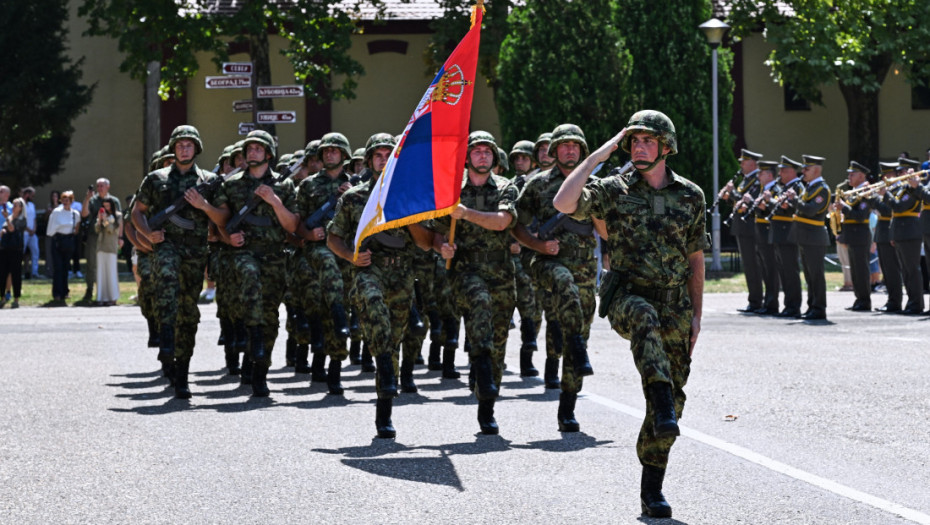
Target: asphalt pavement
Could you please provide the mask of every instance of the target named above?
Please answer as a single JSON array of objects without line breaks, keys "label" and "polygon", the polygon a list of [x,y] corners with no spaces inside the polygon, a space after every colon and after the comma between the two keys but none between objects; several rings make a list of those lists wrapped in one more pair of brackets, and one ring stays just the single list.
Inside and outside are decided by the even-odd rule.
[{"label": "asphalt pavement", "polygon": [[[589,349],[596,375],[587,379],[576,411],[582,433],[557,432],[558,391],[544,390],[541,378],[519,378],[519,330],[512,330],[502,391],[496,410],[500,436],[480,436],[476,419],[477,404],[465,385],[465,354],[456,354],[463,380],[446,380],[420,366],[415,370],[418,394],[402,394],[394,404],[395,441],[375,438],[374,376],[349,365],[343,372],[346,396],[338,397],[283,366],[283,326],[269,377],[270,398],[256,399],[224,370],[214,305],[204,305],[191,370],[191,401],[175,400],[146,341],[146,326],[137,307],[83,308],[24,308],[0,311],[0,523],[487,523],[885,524],[930,523],[930,347],[930,318],[846,312],[853,294],[829,292],[827,322],[806,322],[739,314],[745,294],[706,294],[702,332],[694,354],[681,436],[673,449],[664,491],[674,511],[671,521],[641,517],[638,498],[640,469],[634,449],[645,403],[627,343],[614,333],[604,319],[595,319]],[[542,368],[542,352],[534,360]]]}]

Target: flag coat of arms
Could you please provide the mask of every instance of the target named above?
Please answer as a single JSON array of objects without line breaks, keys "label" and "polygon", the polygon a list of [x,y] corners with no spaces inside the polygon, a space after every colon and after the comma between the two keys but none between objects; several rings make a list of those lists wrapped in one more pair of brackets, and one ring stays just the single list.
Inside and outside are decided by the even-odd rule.
[{"label": "flag coat of arms", "polygon": [[364,239],[378,232],[449,214],[459,201],[466,157],[468,135],[477,63],[483,6],[481,1],[473,8],[471,28],[446,61],[430,84],[406,126],[371,194],[361,217],[355,239],[355,256]]}]

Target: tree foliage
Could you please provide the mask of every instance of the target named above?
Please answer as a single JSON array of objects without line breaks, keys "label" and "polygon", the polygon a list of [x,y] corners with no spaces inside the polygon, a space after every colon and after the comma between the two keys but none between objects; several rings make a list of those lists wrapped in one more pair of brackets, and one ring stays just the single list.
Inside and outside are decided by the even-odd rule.
[{"label": "tree foliage", "polygon": [[905,74],[909,82],[925,85],[930,77],[930,27],[924,22],[930,18],[930,3],[920,0],[906,0],[891,2],[880,0],[845,0],[841,2],[817,0],[795,0],[788,2],[735,0],[729,20],[736,38],[744,37],[763,27],[763,36],[773,47],[767,61],[777,81],[789,85],[802,96],[815,103],[822,104],[821,89],[827,85],[837,84],[844,97],[849,117],[849,139],[850,155],[873,166],[878,159],[878,94],[891,67],[896,64]]},{"label": "tree foliage", "polygon": [[[712,169],[713,163],[711,50],[699,25],[712,17],[710,2],[703,0],[617,0],[616,25],[626,37],[626,46],[634,61],[626,87],[632,100],[624,113],[626,119],[637,109],[656,109],[668,115],[676,126],[680,154],[669,158],[669,163],[675,171],[700,184],[706,191],[712,188]],[[733,83],[731,78],[732,54],[722,46],[718,51],[718,84],[720,173],[732,173],[738,168],[729,125],[732,119]]]},{"label": "tree foliage", "polygon": [[510,144],[522,139],[535,140],[540,133],[551,131],[560,123],[573,123],[581,126],[592,149],[618,132],[622,125],[619,121],[630,114],[626,87],[632,62],[622,35],[613,25],[614,5],[610,0],[590,0],[583,2],[539,0],[514,8],[509,19],[510,29],[502,44],[499,57],[497,102],[504,144]]},{"label": "tree foliage", "polygon": [[[187,81],[198,72],[197,52],[207,52],[218,67],[229,58],[227,42],[246,42],[260,46],[268,34],[280,35],[289,41],[288,47],[282,51],[294,68],[296,80],[309,87],[307,95],[322,100],[353,98],[357,77],[363,73],[362,65],[348,55],[351,35],[359,30],[358,21],[359,6],[364,3],[383,11],[383,0],[358,1],[347,9],[340,0],[247,0],[238,3],[238,9],[233,13],[220,13],[209,10],[216,2],[204,0],[84,0],[79,12],[89,20],[88,35],[107,36],[118,39],[120,51],[126,56],[119,68],[135,79],[145,80],[149,61],[161,62],[161,97],[167,99],[172,92],[182,93]],[[254,55],[269,55],[266,49],[255,51]],[[334,78],[342,79],[337,85],[333,83]],[[271,80],[259,78],[259,82]]]},{"label": "tree foliage", "polygon": [[83,58],[73,63],[66,54],[67,31],[63,28],[68,17],[67,4],[64,0],[32,0],[27,2],[7,2],[0,31],[0,112],[0,172],[13,186],[40,185],[49,181],[54,173],[58,172],[67,156],[73,130],[72,121],[86,109],[91,100],[93,87],[80,84]]}]

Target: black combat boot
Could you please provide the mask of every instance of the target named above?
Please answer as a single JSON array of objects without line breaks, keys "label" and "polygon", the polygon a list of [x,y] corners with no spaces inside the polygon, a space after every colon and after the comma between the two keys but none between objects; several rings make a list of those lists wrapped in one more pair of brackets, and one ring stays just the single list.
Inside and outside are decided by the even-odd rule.
[{"label": "black combat boot", "polygon": [[159,350],[158,359],[163,362],[173,360],[175,352],[175,327],[169,324],[165,324],[160,327],[159,344]]},{"label": "black combat boot", "polygon": [[670,518],[672,515],[672,510],[662,493],[662,487],[665,473],[665,469],[644,464],[641,481],[641,508],[643,513],[651,517],[664,518]]},{"label": "black combat boot", "polygon": [[261,326],[253,326],[248,327],[250,344],[250,354],[253,361],[257,364],[265,361],[267,357]]},{"label": "black combat boot", "polygon": [[240,385],[251,385],[253,376],[253,362],[249,356],[248,352],[243,353],[242,364],[240,374]]},{"label": "black combat boot", "polygon": [[305,344],[298,344],[296,348],[295,357],[295,374],[308,374],[311,372],[311,368],[308,362],[309,350],[309,345]]},{"label": "black combat boot", "polygon": [[535,377],[539,375],[539,371],[535,367],[532,362],[533,352],[537,351],[536,334],[536,329],[534,321],[528,318],[523,318],[520,325],[521,333],[520,365],[521,369],[520,373],[521,377]]},{"label": "black combat boot", "polygon": [[559,368],[559,359],[556,357],[547,357],[545,363],[544,380],[546,389],[560,389]]},{"label": "black combat boot", "polygon": [[182,399],[190,399],[192,394],[189,388],[188,382],[189,362],[177,361],[175,365],[175,378],[174,382],[175,398]]},{"label": "black combat boot", "polygon": [[574,412],[577,399],[577,393],[573,393],[561,392],[558,410],[558,427],[560,432],[580,432],[580,423],[575,419]]},{"label": "black combat boot", "polygon": [[311,366],[311,383],[322,383],[327,381],[327,376],[325,366],[326,355],[321,349],[311,352],[313,356]]},{"label": "black combat boot", "polygon": [[455,356],[456,348],[447,346],[443,349],[442,356],[443,356],[442,363],[442,377],[446,379],[458,379],[462,376],[455,368]]},{"label": "black combat boot", "polygon": [[263,362],[255,362],[253,365],[252,380],[252,397],[268,397],[270,393],[266,380],[268,369]]},{"label": "black combat boot", "polygon": [[428,370],[435,371],[443,370],[442,357],[442,348],[441,341],[431,339],[427,363]]},{"label": "black combat boot", "polygon": [[410,333],[416,336],[421,337],[427,335],[427,329],[420,315],[419,311],[413,303],[411,303],[408,315],[408,329]]},{"label": "black combat boot", "polygon": [[398,394],[394,369],[391,352],[384,352],[375,358],[377,366],[377,376],[380,393],[386,396],[395,396]]},{"label": "black combat boot", "polygon": [[568,343],[573,369],[575,375],[581,377],[593,375],[593,370],[588,357],[586,342],[582,335],[576,334],[568,338]]},{"label": "black combat boot", "polygon": [[391,419],[393,400],[392,396],[383,398],[378,397],[376,401],[376,421],[377,437],[384,439],[396,438],[396,431],[392,423]]},{"label": "black combat boot", "polygon": [[376,370],[370,350],[366,342],[363,341],[362,347],[361,366],[361,371],[364,373],[374,373]]},{"label": "black combat boot", "polygon": [[333,303],[331,306],[331,313],[334,325],[335,333],[338,337],[345,339],[349,338],[350,332],[349,325],[344,307],[341,303]]},{"label": "black combat boot", "polygon": [[349,352],[349,356],[350,364],[355,365],[359,365],[362,363],[361,354],[361,341],[357,339],[353,339],[350,343]]},{"label": "black combat boot", "polygon": [[228,345],[224,350],[226,366],[228,375],[238,375],[242,372],[239,364],[239,353],[237,352]]},{"label": "black combat boot", "polygon": [[327,383],[330,395],[344,395],[344,389],[341,383],[341,372],[342,362],[331,358],[329,365],[327,376]]},{"label": "black combat boot", "polygon": [[498,388],[494,380],[492,362],[490,355],[485,354],[477,357],[472,361],[474,372],[476,388],[476,394],[479,400],[486,399],[495,399],[498,394]]},{"label": "black combat boot", "polygon": [[156,320],[152,318],[147,319],[148,331],[148,335],[147,348],[159,348],[159,339],[160,341],[158,326]]},{"label": "black combat boot", "polygon": [[235,348],[235,337],[233,333],[233,323],[229,319],[221,318],[220,321],[220,335],[218,339],[218,346],[230,347]]},{"label": "black combat boot", "polygon": [[680,435],[680,430],[678,425],[671,385],[670,383],[664,382],[654,382],[647,385],[647,391],[652,404],[654,416],[654,433],[655,437],[660,438],[672,437]]},{"label": "black combat boot", "polygon": [[401,375],[400,380],[401,391],[405,393],[417,393],[418,389],[413,378],[413,371],[415,362],[413,358],[407,357],[403,357],[400,370]]},{"label": "black combat boot", "polygon": [[478,411],[478,420],[480,427],[481,433],[488,435],[495,435],[499,434],[499,427],[494,417],[494,408],[495,400],[493,399],[479,400]]},{"label": "black combat boot", "polygon": [[227,322],[225,319],[219,318],[220,327],[220,331],[217,342],[217,346],[225,346],[226,342],[226,338],[228,331],[226,326]]},{"label": "black combat boot", "polygon": [[239,321],[234,321],[233,323],[235,338],[235,345],[238,351],[245,353],[249,347],[249,333],[244,321]]},{"label": "black combat boot", "polygon": [[286,352],[285,356],[286,360],[286,367],[294,367],[296,363],[297,341],[289,334],[286,340]]}]

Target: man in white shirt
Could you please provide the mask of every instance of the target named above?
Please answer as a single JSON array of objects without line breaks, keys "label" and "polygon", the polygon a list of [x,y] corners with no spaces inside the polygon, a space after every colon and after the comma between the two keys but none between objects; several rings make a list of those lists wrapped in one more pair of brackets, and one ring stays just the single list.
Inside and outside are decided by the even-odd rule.
[{"label": "man in white shirt", "polygon": [[26,230],[24,233],[24,254],[27,249],[31,256],[25,274],[25,279],[30,279],[34,276],[38,275],[38,267],[39,251],[38,238],[36,234],[36,208],[32,201],[36,190],[32,186],[21,189],[21,196],[25,202],[26,226]]}]

